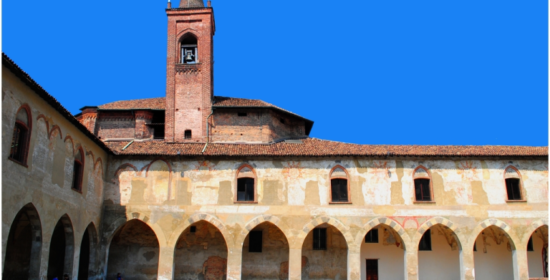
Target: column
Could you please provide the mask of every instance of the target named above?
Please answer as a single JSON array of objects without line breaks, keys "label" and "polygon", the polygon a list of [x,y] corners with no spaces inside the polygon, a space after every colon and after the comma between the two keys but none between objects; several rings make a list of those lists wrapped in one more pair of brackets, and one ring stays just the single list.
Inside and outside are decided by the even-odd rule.
[{"label": "column", "polygon": [[521,249],[517,249],[512,251],[513,263],[513,268],[514,280],[529,280],[528,271],[528,266],[527,253],[526,248],[527,246],[522,244]]},{"label": "column", "polygon": [[289,280],[301,280],[302,278],[302,248],[289,248]]},{"label": "column", "polygon": [[240,247],[236,247],[228,248],[227,271],[227,280],[240,280],[241,278],[242,262],[242,243],[237,245],[241,245]]},{"label": "column", "polygon": [[174,275],[174,252],[175,246],[163,246],[159,248],[159,252],[158,275],[158,280],[172,280]]},{"label": "column", "polygon": [[463,280],[474,280],[475,278],[474,267],[475,269],[474,260],[473,249],[473,245],[471,246],[467,246],[466,248],[462,248],[459,254],[460,262],[460,279]]},{"label": "column", "polygon": [[418,246],[412,246],[412,244],[407,244],[407,249],[405,253],[405,266],[406,270],[405,277],[406,280],[418,280]]},{"label": "column", "polygon": [[347,263],[348,267],[347,270],[348,276],[348,280],[360,280],[361,276],[361,265],[360,248],[361,244],[360,242],[358,247],[357,244],[351,244],[351,245],[348,249],[348,259]]}]

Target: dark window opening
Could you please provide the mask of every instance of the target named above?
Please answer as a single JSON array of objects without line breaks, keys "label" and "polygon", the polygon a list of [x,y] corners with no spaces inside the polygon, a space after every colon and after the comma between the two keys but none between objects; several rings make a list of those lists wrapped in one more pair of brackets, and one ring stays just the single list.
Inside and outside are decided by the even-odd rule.
[{"label": "dark window opening", "polygon": [[196,231],[196,226],[191,226],[190,228],[190,232],[193,233],[197,232]]},{"label": "dark window opening", "polygon": [[378,229],[373,229],[367,233],[365,237],[365,243],[378,243],[379,241],[378,237],[379,237],[378,233]]},{"label": "dark window opening", "polygon": [[247,116],[247,113],[245,112],[238,112],[238,116],[243,117]]},{"label": "dark window opening", "polygon": [[282,124],[285,124],[285,120],[281,118],[280,121]]},{"label": "dark window opening", "polygon": [[416,201],[431,201],[430,183],[430,179],[415,179],[415,193]]},{"label": "dark window opening", "polygon": [[534,251],[533,245],[533,241],[531,236],[528,242],[527,249],[527,251]]},{"label": "dark window opening", "polygon": [[73,176],[72,189],[79,191],[81,191],[83,174],[83,162],[81,150],[80,149],[75,157],[73,168]]},{"label": "dark window opening", "polygon": [[508,200],[521,200],[520,184],[520,180],[515,178],[510,178],[505,180],[506,181],[506,185],[508,197]]},{"label": "dark window opening", "polygon": [[332,178],[331,183],[332,202],[348,202],[348,192],[347,179],[333,179]]},{"label": "dark window opening", "polygon": [[26,155],[28,147],[28,139],[27,135],[28,131],[27,127],[21,123],[17,122],[15,125],[13,133],[11,146],[10,153],[10,158],[21,163],[26,164]]},{"label": "dark window opening", "polygon": [[189,35],[185,36],[181,42],[181,44],[180,63],[185,64],[194,64],[198,62],[198,57],[197,38],[192,35],[188,34]]},{"label": "dark window opening", "polygon": [[256,252],[261,253],[262,251],[262,231],[251,231],[249,234],[249,252]]},{"label": "dark window opening", "polygon": [[327,237],[327,229],[325,228],[315,228],[313,231],[313,250],[327,250],[327,241],[326,243]]},{"label": "dark window opening", "polygon": [[378,280],[378,259],[367,259],[366,261],[367,279],[365,280]]},{"label": "dark window opening", "polygon": [[476,242],[475,241],[473,251],[476,252],[477,250]]},{"label": "dark window opening", "polygon": [[153,117],[150,125],[153,127],[153,138],[156,139],[164,139],[165,133],[165,111],[153,111]]},{"label": "dark window opening", "polygon": [[429,228],[424,234],[421,239],[419,245],[419,251],[430,251],[432,250],[431,237],[431,231]]},{"label": "dark window opening", "polygon": [[237,184],[237,201],[254,201],[254,179],[252,178],[239,178]]},{"label": "dark window opening", "polygon": [[191,139],[192,137],[192,131],[190,130],[185,130],[184,134],[184,138],[187,139]]}]

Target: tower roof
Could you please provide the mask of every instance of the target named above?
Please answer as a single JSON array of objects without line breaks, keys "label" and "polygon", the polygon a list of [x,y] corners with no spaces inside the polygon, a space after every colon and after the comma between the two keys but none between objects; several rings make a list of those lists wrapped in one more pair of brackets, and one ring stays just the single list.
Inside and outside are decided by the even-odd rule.
[{"label": "tower roof", "polygon": [[204,4],[203,0],[180,0],[179,8],[200,8],[205,7]]}]

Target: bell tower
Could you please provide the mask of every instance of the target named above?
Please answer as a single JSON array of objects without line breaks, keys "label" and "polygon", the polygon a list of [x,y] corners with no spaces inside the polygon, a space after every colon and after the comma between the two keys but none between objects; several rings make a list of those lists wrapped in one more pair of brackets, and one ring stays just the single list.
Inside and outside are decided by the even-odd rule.
[{"label": "bell tower", "polygon": [[213,11],[209,0],[206,8],[202,0],[181,0],[178,8],[172,8],[170,1],[166,10],[168,21],[167,64],[165,126],[165,142],[206,142],[206,120],[211,113],[213,93],[213,38],[215,31],[215,25]]}]

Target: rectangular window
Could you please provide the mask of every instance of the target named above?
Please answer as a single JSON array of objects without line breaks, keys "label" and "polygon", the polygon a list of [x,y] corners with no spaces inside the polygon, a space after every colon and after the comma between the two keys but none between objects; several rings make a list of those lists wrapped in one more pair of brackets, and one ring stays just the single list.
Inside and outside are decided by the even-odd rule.
[{"label": "rectangular window", "polygon": [[184,138],[186,139],[190,139],[192,138],[192,134],[191,130],[185,130],[184,134]]},{"label": "rectangular window", "polygon": [[379,241],[378,237],[379,237],[378,233],[378,229],[373,229],[369,231],[365,237],[365,243],[378,243]]},{"label": "rectangular window", "polygon": [[190,232],[193,233],[197,232],[196,231],[196,226],[191,226],[190,228]]},{"label": "rectangular window", "polygon": [[332,178],[331,183],[332,202],[348,202],[348,195],[347,180],[345,179],[333,179]]},{"label": "rectangular window", "polygon": [[424,234],[420,241],[419,246],[419,251],[430,251],[432,250],[431,237],[431,231],[429,228]]},{"label": "rectangular window", "polygon": [[510,178],[505,180],[506,181],[506,185],[508,197],[508,200],[521,200],[520,185],[520,180],[515,178]]},{"label": "rectangular window", "polygon": [[80,189],[82,178],[81,179],[82,173],[82,165],[80,162],[76,161],[74,161],[73,174],[73,181],[72,188],[76,190],[80,191]]},{"label": "rectangular window", "polygon": [[243,117],[247,116],[247,113],[245,112],[238,112],[238,116]]},{"label": "rectangular window", "polygon": [[415,184],[415,193],[416,201],[431,201],[430,183],[430,179],[416,179],[414,180]]},{"label": "rectangular window", "polygon": [[367,279],[368,280],[378,280],[378,259],[367,259],[366,261]]},{"label": "rectangular window", "polygon": [[528,242],[527,249],[527,251],[534,251],[533,245],[533,241],[531,236]]},{"label": "rectangular window", "polygon": [[26,164],[25,156],[27,148],[27,129],[20,125],[16,123],[13,133],[11,146],[10,153],[10,158],[15,160],[21,163]]},{"label": "rectangular window", "polygon": [[237,184],[237,201],[254,201],[254,179],[252,178],[239,178]]},{"label": "rectangular window", "polygon": [[249,236],[249,252],[257,252],[261,253],[262,251],[262,231],[250,231]]},{"label": "rectangular window", "polygon": [[327,235],[327,229],[325,228],[315,228],[313,231],[313,250],[327,250],[327,241],[326,243]]}]

